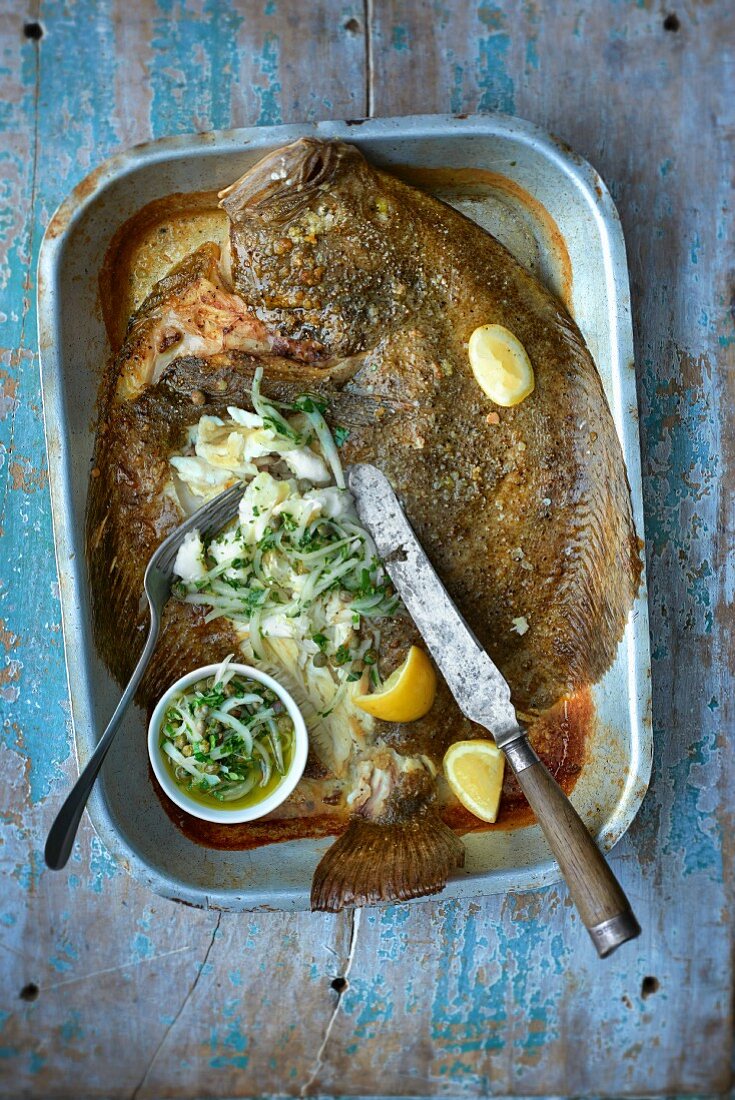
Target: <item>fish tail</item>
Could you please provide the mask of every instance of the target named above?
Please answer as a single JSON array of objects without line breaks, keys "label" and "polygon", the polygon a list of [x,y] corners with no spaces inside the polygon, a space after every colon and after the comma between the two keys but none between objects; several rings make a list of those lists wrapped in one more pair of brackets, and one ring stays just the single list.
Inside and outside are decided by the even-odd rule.
[{"label": "fish tail", "polygon": [[452,870],[464,864],[464,848],[459,838],[443,823],[434,809],[427,805],[406,822],[377,823],[359,815],[353,816],[345,832],[323,856],[312,879],[311,906],[313,910],[336,912],[346,907],[381,904],[407,900],[436,893],[443,889]]}]

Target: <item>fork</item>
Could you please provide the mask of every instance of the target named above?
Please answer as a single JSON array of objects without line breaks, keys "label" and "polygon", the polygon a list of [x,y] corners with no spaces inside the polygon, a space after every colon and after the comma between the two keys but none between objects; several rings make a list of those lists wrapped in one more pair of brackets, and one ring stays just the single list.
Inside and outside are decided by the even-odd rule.
[{"label": "fork", "polygon": [[197,528],[203,539],[211,538],[236,514],[240,500],[245,490],[245,484],[239,482],[207,503],[173,531],[161,544],[151,557],[144,575],[144,590],[149,603],[150,623],[147,639],[138,663],[110,720],[95,749],[53,822],[46,841],[44,855],[47,866],[55,870],[63,868],[68,861],[82,815],[98,774],[124,715],[141,681],[154,652],[159,637],[161,612],[170,594],[174,565],[179,548],[186,534]]}]

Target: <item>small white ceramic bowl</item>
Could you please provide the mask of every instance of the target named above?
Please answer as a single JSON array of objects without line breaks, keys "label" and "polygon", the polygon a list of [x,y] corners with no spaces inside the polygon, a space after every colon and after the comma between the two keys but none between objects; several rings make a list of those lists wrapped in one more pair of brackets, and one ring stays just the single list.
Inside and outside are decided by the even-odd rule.
[{"label": "small white ceramic bowl", "polygon": [[261,683],[274,692],[283,703],[294,724],[295,742],[291,765],[278,786],[267,798],[250,807],[231,809],[205,806],[191,798],[173,779],[164,760],[160,744],[160,729],[165,712],[173,695],[216,673],[220,665],[214,664],[196,669],[175,682],[160,699],[151,717],[148,733],[148,747],[150,760],[155,776],[166,794],[175,804],[191,815],[207,821],[225,824],[243,823],[261,818],[281,804],[294,790],[305,768],[308,749],[308,736],[303,717],[295,702],[282,685],[268,675],[250,666],[231,663],[229,669]]}]

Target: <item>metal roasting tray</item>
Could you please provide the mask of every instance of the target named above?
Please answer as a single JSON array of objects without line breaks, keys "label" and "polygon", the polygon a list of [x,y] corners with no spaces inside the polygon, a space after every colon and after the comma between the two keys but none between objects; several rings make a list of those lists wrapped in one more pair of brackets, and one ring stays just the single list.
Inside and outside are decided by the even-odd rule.
[{"label": "metal roasting tray", "polygon": [[[378,166],[489,169],[511,183],[493,194],[464,194],[462,209],[495,233],[552,288],[566,298],[597,364],[625,454],[637,533],[643,538],[643,521],[637,409],[628,277],[622,227],[605,184],[586,162],[527,122],[499,114],[469,117],[430,116],[247,129],[167,138],[113,157],[82,181],[57,211],[46,231],[38,266],[39,338],[46,438],[67,667],[77,759],[83,767],[120,694],[98,658],[92,640],[83,540],[85,502],[93,443],[94,409],[101,366],[109,351],[99,300],[98,274],[111,237],[118,227],[148,202],[174,193],[210,190],[228,185],[264,153],[307,134],[353,141]],[[308,908],[312,870],[332,840],[295,840],[245,852],[209,851],[186,839],[168,819],[149,781],[142,712],[130,709],[88,807],[99,838],[123,867],[161,895],[201,906],[232,910]],[[645,795],[651,770],[650,663],[645,576],[612,669],[592,691],[598,719],[572,799],[605,851],[627,830]],[[537,825],[468,835],[466,868],[454,874],[442,896],[460,897],[525,890],[560,880],[560,874]],[[561,259],[565,248],[571,265],[571,284]]]}]

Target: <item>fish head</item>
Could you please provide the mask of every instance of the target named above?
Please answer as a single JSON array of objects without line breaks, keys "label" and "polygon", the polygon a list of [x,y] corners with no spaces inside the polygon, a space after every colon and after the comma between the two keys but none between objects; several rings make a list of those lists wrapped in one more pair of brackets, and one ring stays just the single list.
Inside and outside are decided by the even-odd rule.
[{"label": "fish head", "polygon": [[415,269],[404,242],[397,248],[396,230],[401,226],[400,237],[405,233],[400,203],[392,193],[390,180],[367,163],[356,147],[337,141],[303,138],[266,156],[220,194],[221,204],[230,218],[234,281],[237,289],[271,330],[288,339],[315,341],[324,360],[350,356],[373,347],[394,321],[407,315]]}]

